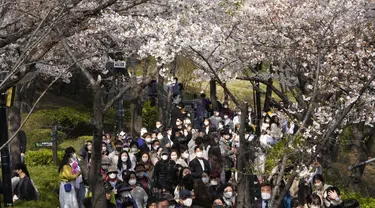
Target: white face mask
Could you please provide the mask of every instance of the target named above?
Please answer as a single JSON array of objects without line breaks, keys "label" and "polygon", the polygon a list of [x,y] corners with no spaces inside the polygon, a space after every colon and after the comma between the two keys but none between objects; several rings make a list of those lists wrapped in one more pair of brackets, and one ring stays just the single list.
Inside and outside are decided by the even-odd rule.
[{"label": "white face mask", "polygon": [[106,147],[102,147],[102,151],[104,152],[108,149]]},{"label": "white face mask", "polygon": [[75,153],[73,153],[72,156],[73,159],[76,159],[77,157]]},{"label": "white face mask", "polygon": [[156,125],[156,128],[160,128],[162,126],[160,125]]},{"label": "white face mask", "polygon": [[310,208],[320,208],[320,206],[316,205],[310,205]]},{"label": "white face mask", "polygon": [[162,135],[158,135],[157,137],[159,140],[163,139],[163,136]]},{"label": "white face mask", "polygon": [[228,105],[224,105],[224,108],[228,108]]},{"label": "white face mask", "polygon": [[232,197],[232,192],[225,192],[224,195],[224,197],[229,199],[230,198]]},{"label": "white face mask", "polygon": [[211,180],[210,184],[211,182],[211,185],[215,186],[219,184],[218,183],[216,180]]},{"label": "white face mask", "polygon": [[189,155],[187,152],[184,152],[182,155],[182,156],[184,159],[188,159]]},{"label": "white face mask", "polygon": [[219,112],[215,112],[215,116],[219,116]]},{"label": "white face mask", "polygon": [[202,177],[202,182],[205,184],[209,182],[209,178],[207,177]]},{"label": "white face mask", "polygon": [[192,204],[192,199],[190,198],[186,199],[183,201],[184,206],[190,207]]},{"label": "white face mask", "polygon": [[188,119],[183,122],[186,124],[191,124],[191,121]]},{"label": "white face mask", "polygon": [[222,126],[224,125],[220,124],[218,125],[219,129],[222,129],[224,127]]},{"label": "white face mask", "polygon": [[168,155],[163,155],[161,156],[162,160],[167,160],[168,159]]},{"label": "white face mask", "polygon": [[175,161],[177,158],[176,154],[175,156],[174,154],[172,157],[171,155],[171,159]]},{"label": "white face mask", "polygon": [[132,148],[131,150],[133,153],[138,151],[138,148]]},{"label": "white face mask", "polygon": [[261,198],[264,200],[269,200],[271,198],[271,194],[267,193],[261,193]]},{"label": "white face mask", "polygon": [[206,121],[206,122],[203,123],[207,126],[208,124],[209,126],[209,122]]},{"label": "white face mask", "polygon": [[168,135],[171,135],[173,133],[171,132],[173,131],[169,130],[167,131]]},{"label": "white face mask", "polygon": [[188,132],[184,132],[184,135],[185,137],[188,136]]},{"label": "white face mask", "polygon": [[224,119],[228,119],[228,116],[226,115],[224,115]]},{"label": "white face mask", "polygon": [[155,151],[156,150],[159,148],[159,145],[157,145],[153,147]]},{"label": "white face mask", "polygon": [[152,142],[151,138],[147,138],[144,140],[148,143],[151,143]]},{"label": "white face mask", "polygon": [[126,162],[128,159],[128,157],[126,156],[122,156],[124,157],[121,157],[122,162]]},{"label": "white face mask", "polygon": [[197,152],[196,155],[199,159],[200,158],[203,156],[203,152]]},{"label": "white face mask", "polygon": [[176,124],[177,126],[181,125],[181,122],[177,121]]},{"label": "white face mask", "polygon": [[109,176],[110,179],[115,179],[116,178],[116,174],[114,173],[110,173]]},{"label": "white face mask", "polygon": [[137,180],[136,182],[136,179],[130,179],[128,182],[130,186],[131,184],[131,186],[136,184]]}]

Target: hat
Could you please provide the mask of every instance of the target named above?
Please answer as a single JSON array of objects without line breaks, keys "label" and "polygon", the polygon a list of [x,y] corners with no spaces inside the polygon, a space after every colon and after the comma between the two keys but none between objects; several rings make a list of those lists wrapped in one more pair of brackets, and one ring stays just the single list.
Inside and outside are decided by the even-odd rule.
[{"label": "hat", "polygon": [[100,164],[105,165],[110,165],[111,163],[111,159],[108,157],[103,157],[102,159],[102,163]]},{"label": "hat", "polygon": [[166,155],[164,154],[169,155],[169,151],[165,149],[163,149],[161,155]]},{"label": "hat", "polygon": [[126,191],[131,191],[132,189],[132,187],[128,186],[122,186],[116,190],[118,191],[116,192],[120,193]]},{"label": "hat", "polygon": [[138,149],[138,142],[134,141],[133,140],[130,144],[130,146],[131,148],[134,144]]},{"label": "hat", "polygon": [[110,166],[108,169],[108,173],[118,173],[118,171],[116,167],[114,166]]},{"label": "hat", "polygon": [[137,164],[135,168],[135,172],[140,172],[147,171],[147,168],[146,170],[145,165],[141,164]]},{"label": "hat", "polygon": [[220,173],[216,171],[213,171],[211,172],[209,177],[212,178],[220,178],[221,176],[221,174]]},{"label": "hat", "polygon": [[191,198],[192,194],[191,196],[191,192],[185,189],[183,191],[182,189],[179,193],[179,195],[180,199],[184,199],[182,200],[189,198]]}]

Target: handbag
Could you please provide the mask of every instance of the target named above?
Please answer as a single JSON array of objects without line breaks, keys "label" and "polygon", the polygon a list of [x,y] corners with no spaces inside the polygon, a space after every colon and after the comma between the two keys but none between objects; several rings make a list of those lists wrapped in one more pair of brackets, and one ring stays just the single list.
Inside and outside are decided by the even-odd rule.
[{"label": "handbag", "polygon": [[66,192],[70,192],[72,189],[72,185],[70,183],[66,183],[65,185],[64,183],[64,188]]}]

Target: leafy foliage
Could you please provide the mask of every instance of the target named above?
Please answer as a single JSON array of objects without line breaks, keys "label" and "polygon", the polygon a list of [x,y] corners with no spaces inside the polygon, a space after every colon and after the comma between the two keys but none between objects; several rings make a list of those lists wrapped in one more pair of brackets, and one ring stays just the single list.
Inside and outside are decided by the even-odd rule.
[{"label": "leafy foliage", "polygon": [[[51,141],[52,137],[52,129],[33,129],[35,130],[31,130],[28,134],[27,132],[27,143],[28,147],[34,148],[35,142],[42,142]],[[59,140],[63,140],[66,138],[66,134],[64,132],[58,131],[58,138]]]},{"label": "leafy foliage", "polygon": [[156,106],[151,106],[151,102],[149,101],[147,101],[144,105],[142,111],[142,120],[144,127],[148,128],[146,129],[151,129],[155,127],[155,124],[158,119],[159,113],[159,112]]},{"label": "leafy foliage", "polygon": [[363,197],[359,192],[349,191],[341,191],[341,196],[340,196],[343,200],[348,199],[355,199],[359,201],[360,205],[360,207],[365,208],[371,208],[375,207],[375,198],[369,197]]},{"label": "leafy foliage", "polygon": [[92,136],[81,136],[76,139],[74,139],[66,140],[58,145],[59,149],[64,150],[68,147],[72,146],[73,147],[75,148],[76,152],[78,152],[84,143],[89,140],[92,140]]},{"label": "leafy foliage", "polygon": [[[25,162],[28,167],[41,166],[49,166],[53,165],[53,153],[51,149],[43,149],[35,151],[30,150],[26,152],[25,158]],[[58,151],[57,154],[58,158],[58,162],[62,160],[63,156],[63,151]]]}]

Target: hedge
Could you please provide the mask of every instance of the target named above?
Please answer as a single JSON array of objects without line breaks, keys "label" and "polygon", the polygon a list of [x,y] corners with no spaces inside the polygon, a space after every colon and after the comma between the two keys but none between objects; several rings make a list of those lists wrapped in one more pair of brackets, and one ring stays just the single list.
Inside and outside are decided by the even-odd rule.
[{"label": "hedge", "polygon": [[[49,166],[54,165],[53,160],[53,153],[51,149],[43,149],[39,150],[30,150],[26,151],[25,158],[25,163],[28,167],[41,166]],[[63,151],[58,151],[57,153],[58,159],[58,163],[62,160],[64,153]]]}]

